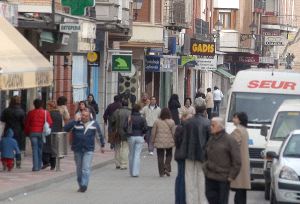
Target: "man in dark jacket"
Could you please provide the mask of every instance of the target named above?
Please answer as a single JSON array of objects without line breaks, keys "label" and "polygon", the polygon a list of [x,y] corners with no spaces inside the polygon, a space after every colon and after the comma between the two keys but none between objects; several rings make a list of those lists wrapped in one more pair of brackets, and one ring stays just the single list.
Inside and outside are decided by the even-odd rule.
[{"label": "man in dark jacket", "polygon": [[98,134],[97,138],[101,144],[101,152],[104,153],[104,149],[103,149],[105,145],[104,138],[101,132],[99,124],[95,120],[90,121],[90,114],[89,110],[85,110],[81,112],[81,117],[80,121],[72,121],[65,125],[64,130],[67,132],[71,130],[73,134],[72,149],[74,152],[74,157],[76,166],[77,180],[79,187],[78,192],[85,192],[88,186],[94,149],[95,149],[95,137],[97,132]]},{"label": "man in dark jacket", "polygon": [[225,131],[225,127],[223,118],[216,117],[211,119],[211,131],[212,135],[207,143],[206,154],[207,159],[206,160],[203,167],[206,177],[206,196],[210,204],[228,204],[229,190],[230,186],[230,182],[236,178],[240,170],[241,164],[240,152],[240,148],[237,142],[234,138],[229,136]]},{"label": "man in dark jacket", "polygon": [[114,147],[115,139],[115,129],[112,124],[111,121],[112,116],[114,112],[118,109],[122,107],[122,105],[120,101],[120,97],[117,95],[115,96],[114,97],[114,102],[110,104],[109,104],[104,113],[103,117],[105,125],[108,125],[108,141],[111,145],[111,149],[115,148]]},{"label": "man in dark jacket", "polygon": [[124,130],[124,126],[128,119],[131,113],[131,111],[128,107],[128,101],[126,100],[122,102],[122,108],[119,109],[115,111],[113,115],[111,120],[112,124],[116,127],[116,131],[118,139],[115,142],[115,160],[116,168],[119,169],[123,170],[127,169],[128,161],[128,150],[129,152],[126,132]]},{"label": "man in dark jacket", "polygon": [[186,160],[185,161],[185,166],[186,200],[187,203],[192,204],[207,203],[204,191],[205,187],[205,178],[202,169],[202,162],[204,162],[205,156],[205,147],[209,137],[210,131],[210,122],[205,115],[206,107],[202,105],[203,106],[196,106],[196,115],[192,118],[186,121],[183,126],[183,133],[182,144],[178,150],[177,155]]}]

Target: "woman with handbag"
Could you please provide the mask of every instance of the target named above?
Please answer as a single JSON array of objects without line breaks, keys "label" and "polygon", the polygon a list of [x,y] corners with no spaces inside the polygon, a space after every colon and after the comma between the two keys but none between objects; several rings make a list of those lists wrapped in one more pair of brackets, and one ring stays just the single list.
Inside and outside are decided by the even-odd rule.
[{"label": "woman with handbag", "polygon": [[[43,164],[42,169],[45,169],[50,166],[52,171],[53,170],[54,170],[56,166],[56,159],[57,155],[52,143],[51,142],[51,135],[46,137],[46,141],[43,145],[43,154],[42,158]],[[47,109],[50,113],[50,115],[53,121],[53,124],[51,128],[51,133],[63,132],[63,117],[55,102],[56,101],[48,101],[47,104]]]},{"label": "woman with handbag", "polygon": [[45,135],[49,135],[51,131],[50,127],[52,126],[52,119],[49,112],[48,111],[43,109],[42,105],[43,103],[41,99],[35,99],[33,103],[34,105],[34,109],[28,112],[28,114],[26,118],[25,127],[25,134],[30,137],[31,144],[32,148],[32,156],[33,166],[32,171],[40,171],[40,170],[42,166],[42,156],[43,138]]},{"label": "woman with handbag", "polygon": [[128,121],[125,122],[124,129],[128,136],[129,152],[129,172],[132,177],[138,177],[140,172],[140,156],[144,142],[144,135],[146,134],[147,130],[147,124],[146,119],[142,117],[140,112],[141,108],[141,106],[137,104],[135,104],[132,109],[132,114],[129,116]]},{"label": "woman with handbag", "polygon": [[170,176],[171,168],[172,153],[172,149],[175,145],[174,138],[175,128],[176,128],[174,120],[170,119],[172,118],[170,110],[167,108],[163,108],[160,115],[160,118],[156,120],[153,126],[152,131],[152,140],[154,144],[154,147],[157,148],[158,168],[160,177],[163,177],[165,175]]}]

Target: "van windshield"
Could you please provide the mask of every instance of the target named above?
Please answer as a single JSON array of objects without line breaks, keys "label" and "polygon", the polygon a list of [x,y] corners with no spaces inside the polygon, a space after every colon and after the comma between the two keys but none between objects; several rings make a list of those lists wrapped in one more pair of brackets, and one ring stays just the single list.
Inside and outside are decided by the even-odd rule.
[{"label": "van windshield", "polygon": [[232,122],[233,114],[237,112],[243,112],[247,113],[248,117],[248,124],[270,124],[277,110],[284,100],[289,99],[299,99],[298,95],[271,94],[265,93],[253,93],[233,92],[231,95],[231,103],[229,109],[228,122]]},{"label": "van windshield", "polygon": [[300,112],[293,111],[289,111],[287,112],[279,112],[276,119],[273,127],[272,132],[270,139],[273,140],[279,140],[283,141],[286,136],[292,131],[296,129],[300,129]]}]

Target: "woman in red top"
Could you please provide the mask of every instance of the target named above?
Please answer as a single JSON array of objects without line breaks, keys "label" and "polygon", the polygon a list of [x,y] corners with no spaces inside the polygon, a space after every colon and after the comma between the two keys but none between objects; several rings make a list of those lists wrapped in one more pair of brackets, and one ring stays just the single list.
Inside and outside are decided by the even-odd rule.
[{"label": "woman in red top", "polygon": [[43,141],[42,136],[43,128],[45,121],[45,113],[46,115],[46,119],[51,128],[53,122],[52,121],[50,114],[47,110],[44,110],[42,106],[43,102],[39,99],[35,99],[33,103],[35,108],[28,113],[25,124],[25,134],[30,137],[32,149],[32,153],[33,165],[32,171],[38,171],[41,169],[42,165],[42,153]]}]

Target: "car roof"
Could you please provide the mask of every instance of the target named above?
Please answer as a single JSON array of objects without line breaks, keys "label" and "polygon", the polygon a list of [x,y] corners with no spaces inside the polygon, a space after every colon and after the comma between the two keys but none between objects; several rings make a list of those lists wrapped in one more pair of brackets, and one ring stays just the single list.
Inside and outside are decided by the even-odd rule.
[{"label": "car roof", "polygon": [[300,99],[288,99],[290,100],[285,100],[278,109],[278,112],[283,111],[300,111]]}]

